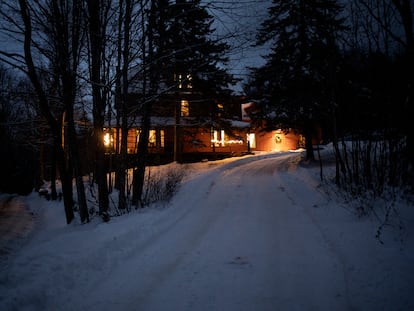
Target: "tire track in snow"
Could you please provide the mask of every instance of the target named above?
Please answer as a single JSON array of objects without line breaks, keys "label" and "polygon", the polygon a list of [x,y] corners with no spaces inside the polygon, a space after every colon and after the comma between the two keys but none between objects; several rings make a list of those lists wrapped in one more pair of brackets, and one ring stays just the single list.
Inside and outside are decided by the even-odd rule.
[{"label": "tire track in snow", "polygon": [[[343,255],[328,236],[326,234],[320,223],[314,214],[310,209],[324,204],[327,199],[322,197],[317,191],[317,186],[314,184],[310,185],[308,184],[309,180],[301,180],[298,176],[304,176],[297,174],[293,176],[287,176],[285,173],[284,177],[284,181],[286,188],[283,186],[283,190],[295,206],[296,204],[295,200],[293,199],[294,193],[293,189],[299,184],[303,184],[303,187],[307,188],[306,192],[313,194],[312,202],[307,202],[307,204],[298,204],[301,208],[304,214],[310,219],[312,223],[319,232],[324,242],[327,249],[340,265],[343,279],[344,281],[344,293],[347,310],[358,310],[352,304],[350,298],[350,281],[348,275],[348,268]],[[299,167],[295,167],[303,170],[305,169]]]},{"label": "tire track in snow", "polygon": [[[168,308],[183,310],[251,310],[259,306],[261,310],[319,309],[331,307],[337,310],[347,310],[346,297],[342,297],[342,277],[337,275],[337,262],[321,240],[320,232],[298,205],[300,198],[292,195],[283,188],[287,187],[282,179],[276,179],[281,186],[273,188],[274,175],[291,170],[297,157],[287,156],[276,161],[272,159],[255,162],[246,162],[242,165],[234,165],[224,168],[204,185],[202,189],[206,189],[206,202],[198,202],[198,206],[183,219],[181,235],[185,236],[195,234],[193,239],[186,238],[188,243],[178,244],[178,256],[160,269],[156,270],[151,289],[141,296],[136,305],[148,310],[161,310]],[[162,237],[158,242],[165,243]],[[257,184],[264,185],[257,189]],[[244,264],[228,264],[241,262]]]},{"label": "tire track in snow", "polygon": [[[310,187],[305,182],[296,178],[297,174],[293,171],[297,169],[300,156],[287,155],[278,159],[267,159],[261,161],[262,166],[258,167],[253,162],[252,165],[247,164],[243,168],[243,174],[248,176],[255,175],[259,176],[265,174],[274,175],[279,185],[275,190],[275,192],[279,191],[279,195],[284,196],[287,200],[286,205],[290,203],[291,207],[303,212],[303,215],[310,220],[312,231],[316,230],[316,236],[321,236],[324,242],[322,247],[328,250],[331,255],[335,258],[333,261],[339,263],[343,276],[345,293],[337,293],[338,297],[343,295],[346,297],[341,297],[344,301],[345,306],[342,307],[347,310],[353,310],[349,301],[349,284],[345,268],[345,264],[341,255],[337,252],[332,243],[326,236],[320,225],[315,218],[309,211],[306,206],[312,203],[307,201],[310,197],[304,198],[297,194],[294,190],[303,187]],[[305,192],[310,193],[315,192],[315,189],[309,189]],[[304,236],[304,242],[310,237]],[[293,177],[295,181],[291,183]]]}]

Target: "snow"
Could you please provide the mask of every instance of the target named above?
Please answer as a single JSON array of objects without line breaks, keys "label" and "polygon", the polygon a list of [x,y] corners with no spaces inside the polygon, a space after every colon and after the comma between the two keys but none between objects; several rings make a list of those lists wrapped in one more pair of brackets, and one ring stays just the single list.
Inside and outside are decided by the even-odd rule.
[{"label": "snow", "polygon": [[396,226],[386,227],[382,235],[384,245],[375,236],[379,223],[375,217],[358,217],[349,204],[332,192],[328,193],[326,185],[319,180],[319,168],[301,161],[302,153],[262,153],[254,156],[175,166],[186,170],[186,176],[178,193],[168,204],[156,205],[118,217],[113,217],[109,223],[102,223],[97,217],[84,226],[78,222],[66,226],[62,203],[49,201],[34,194],[22,199],[34,215],[34,224],[19,237],[19,245],[13,252],[0,256],[0,310],[414,310],[414,268],[414,208],[407,203],[399,203],[399,220],[404,224],[403,231]]}]

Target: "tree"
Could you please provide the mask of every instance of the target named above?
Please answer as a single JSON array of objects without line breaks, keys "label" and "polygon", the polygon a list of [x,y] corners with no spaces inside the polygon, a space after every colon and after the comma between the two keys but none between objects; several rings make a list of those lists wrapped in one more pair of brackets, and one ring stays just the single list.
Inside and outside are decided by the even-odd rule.
[{"label": "tree", "polygon": [[342,8],[335,0],[323,1],[318,0],[308,1],[285,1],[273,0],[272,5],[269,9],[269,18],[262,23],[257,36],[257,44],[262,45],[268,42],[272,43],[271,53],[267,57],[267,63],[262,67],[254,70],[250,88],[256,90],[262,105],[263,115],[269,127],[294,128],[300,131],[305,137],[307,159],[314,159],[312,140],[315,125],[322,120],[329,109],[330,98],[329,85],[328,81],[338,49],[336,43],[337,33],[343,29],[343,21],[340,17]]},{"label": "tree", "polygon": [[[22,0],[17,3],[5,2],[6,12],[2,12],[3,20],[12,27],[7,33],[17,43],[23,43],[24,54],[0,51],[1,55],[6,58],[6,62],[26,73],[30,80],[37,98],[39,111],[50,127],[50,132],[53,139],[53,158],[56,158],[61,180],[67,222],[70,223],[73,218],[72,178],[75,173],[79,208],[82,223],[88,220],[88,213],[82,178],[82,172],[77,143],[77,135],[75,127],[74,112],[78,89],[78,81],[77,76],[82,46],[83,22],[83,0],[67,0],[63,1],[53,0],[46,1],[32,0]],[[52,182],[52,197],[56,197],[56,193],[53,179]]]},{"label": "tree", "polygon": [[36,133],[39,126],[36,126],[35,118],[36,112],[33,105],[32,95],[29,81],[16,77],[16,71],[11,68],[7,68],[0,63],[0,140],[2,148],[0,154],[0,170],[2,173],[0,179],[0,192],[26,194],[30,193],[33,189],[39,186],[36,174],[36,161],[38,157],[38,150]]},{"label": "tree", "polygon": [[[64,117],[63,122],[67,122],[67,131],[69,158],[75,177],[77,191],[80,216],[82,222],[89,221],[89,217],[82,175],[82,170],[78,147],[74,116],[74,110],[78,85],[77,75],[81,52],[82,44],[83,18],[82,20],[83,12],[82,1],[78,0],[65,1],[51,0],[49,7],[46,7],[49,11],[44,10],[47,20],[44,31],[47,35],[49,44],[52,48],[51,55],[51,63],[55,70],[59,99],[62,101],[64,109]],[[69,169],[68,174],[72,174]]]},{"label": "tree", "polygon": [[[181,140],[182,134],[180,101],[182,92],[189,92],[198,93],[202,95],[201,101],[199,98],[198,106],[206,106],[204,107],[215,105],[215,100],[228,96],[231,92],[228,90],[229,86],[235,83],[235,78],[225,70],[222,65],[226,64],[228,60],[226,53],[230,47],[223,39],[213,39],[213,34],[214,30],[212,27],[214,20],[207,10],[207,5],[202,4],[201,1],[189,1],[177,0],[171,7],[171,23],[167,32],[170,58],[170,62],[166,67],[164,78],[169,86],[177,92],[178,96],[174,103],[174,109],[176,118],[175,151],[175,160],[181,161]],[[210,120],[200,120],[214,125],[214,113],[215,107],[210,107],[206,109],[210,114]]]},{"label": "tree", "polygon": [[169,63],[165,69],[164,78],[171,87],[172,83],[176,86],[180,83],[190,83],[193,89],[203,93],[206,96],[216,96],[221,93],[229,92],[228,87],[236,81],[221,65],[225,64],[228,60],[226,52],[230,47],[222,40],[213,38],[214,29],[212,28],[213,18],[208,12],[206,5],[202,5],[201,0],[185,1],[187,0],[177,0],[175,4],[171,4],[169,26],[165,33],[168,38],[166,42],[168,47]]},{"label": "tree", "polygon": [[30,8],[31,8],[25,0],[19,0],[19,13],[23,22],[22,28],[24,41],[24,61],[27,68],[26,72],[33,85],[35,91],[37,95],[39,107],[42,114],[47,121],[52,133],[56,150],[56,155],[61,177],[65,211],[67,224],[69,223],[74,219],[72,193],[71,172],[68,172],[66,165],[65,154],[62,144],[62,127],[57,120],[51,110],[51,103],[39,76],[39,72],[34,63],[32,53],[32,45],[34,41],[32,35],[33,33],[31,12]]},{"label": "tree", "polygon": [[[371,61],[381,55],[386,58],[391,67],[382,65],[377,68],[377,73],[372,76],[371,82],[378,81],[378,77],[384,76],[385,84],[375,91],[375,86],[367,85],[371,93],[370,98],[375,104],[377,112],[385,100],[386,109],[384,115],[389,121],[392,117],[393,121],[385,126],[402,132],[405,139],[405,151],[398,154],[404,155],[397,162],[403,163],[404,168],[400,170],[406,184],[414,185],[414,137],[411,124],[411,117],[414,112],[413,92],[414,78],[414,27],[413,2],[409,0],[351,0],[350,15],[354,17],[351,22],[352,34],[351,41],[357,43],[350,46],[355,50],[364,51],[368,48],[368,55],[366,59]],[[385,137],[385,141],[400,140],[397,134],[392,137]],[[371,21],[369,28],[366,21]],[[356,37],[363,38],[355,41]],[[388,109],[392,105],[393,109]]]},{"label": "tree", "polygon": [[406,148],[406,157],[408,161],[407,174],[408,172],[407,181],[411,186],[413,190],[414,186],[414,136],[411,123],[411,117],[414,113],[414,10],[414,3],[410,0],[392,0],[392,1],[400,15],[404,30],[405,36],[405,41],[402,43],[405,48],[406,61],[405,74],[407,78],[407,94],[405,108],[405,131],[407,139]]},{"label": "tree", "polygon": [[[179,92],[197,92],[203,95],[204,99],[199,105],[209,105],[218,95],[229,94],[228,85],[234,82],[234,78],[221,67],[227,60],[225,53],[228,47],[226,43],[212,39],[213,30],[211,26],[214,18],[207,12],[207,7],[198,0],[194,1],[177,0],[173,3],[166,1],[151,1],[148,6],[147,17],[148,21],[144,31],[146,37],[143,41],[143,49],[142,94],[143,101],[141,113],[142,117],[142,125],[138,149],[137,168],[134,173],[133,201],[137,205],[141,199],[144,180],[150,123],[154,102],[159,99],[161,94],[174,93],[179,96]],[[179,143],[180,139],[180,117],[179,98],[177,97],[172,103],[176,116],[175,159],[179,161],[180,149]]]},{"label": "tree", "polygon": [[[165,8],[166,3],[161,1],[157,6],[157,1],[150,1],[148,10],[146,10],[144,5],[141,1],[141,18],[142,32],[146,34],[141,39],[142,58],[141,85],[141,127],[139,137],[138,148],[137,165],[133,172],[133,195],[132,199],[133,203],[136,207],[142,206],[142,196],[143,192],[148,149],[149,135],[151,124],[151,113],[154,99],[157,92],[157,87],[155,75],[158,69],[155,57],[155,48],[154,33],[159,24],[165,23],[165,20],[157,19],[157,15],[162,12]],[[148,15],[148,24],[146,25],[146,18]],[[147,11],[147,16],[143,13]]]},{"label": "tree", "polygon": [[[131,54],[131,23],[133,7],[131,0],[120,0],[119,3],[118,33],[117,60],[115,98],[120,103],[116,103],[118,124],[120,123],[122,136],[121,137],[121,141],[119,161],[116,168],[116,181],[119,192],[118,208],[122,210],[127,208],[127,204],[125,192],[126,184],[127,156],[127,134],[129,129],[128,122],[128,116],[127,97],[129,90],[130,79],[129,74],[129,70]],[[117,135],[117,142],[120,135]]]},{"label": "tree", "polygon": [[108,102],[108,78],[105,71],[107,46],[106,29],[107,31],[108,14],[111,1],[87,0],[87,7],[88,35],[89,43],[89,63],[90,81],[92,90],[93,112],[94,134],[95,157],[96,167],[96,181],[98,186],[99,206],[99,213],[105,222],[109,220],[108,210],[109,206],[108,187],[107,182],[105,160],[105,148],[103,140],[103,132],[105,116],[105,112]]}]

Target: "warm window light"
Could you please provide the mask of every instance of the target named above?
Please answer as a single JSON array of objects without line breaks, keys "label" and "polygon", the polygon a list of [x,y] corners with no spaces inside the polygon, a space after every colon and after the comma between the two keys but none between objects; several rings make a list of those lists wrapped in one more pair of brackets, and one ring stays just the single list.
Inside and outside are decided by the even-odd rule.
[{"label": "warm window light", "polygon": [[224,130],[219,131],[215,130],[214,130],[212,134],[213,134],[213,138],[211,140],[212,144],[215,144],[216,146],[220,145],[224,145]]},{"label": "warm window light", "polygon": [[231,145],[238,144],[242,144],[244,143],[242,138],[236,139],[228,139],[227,135],[226,135],[224,130],[216,131],[218,130],[213,130],[212,133],[212,137],[211,141],[212,145],[219,146]]},{"label": "warm window light", "polygon": [[178,87],[181,89],[183,87],[182,82],[183,82],[182,79],[182,75],[180,75],[182,74],[178,75],[178,79],[179,85]]},{"label": "warm window light", "polygon": [[214,131],[213,133],[213,137],[211,140],[212,145],[218,146],[222,146],[238,144],[242,144],[245,142],[241,139],[227,139],[223,130],[221,131]]},{"label": "warm window light", "polygon": [[242,144],[244,143],[242,139],[237,139],[235,140],[226,140],[225,143],[228,144]]},{"label": "warm window light", "polygon": [[109,133],[105,133],[104,138],[104,143],[105,147],[108,147],[112,145],[113,143],[113,138]]},{"label": "warm window light", "polygon": [[191,89],[192,87],[192,75],[190,74],[185,75],[179,74],[174,74],[174,81],[178,83],[178,85],[177,83],[179,89],[186,88]]},{"label": "warm window light", "polygon": [[256,148],[256,140],[255,133],[251,133],[247,134],[247,141],[249,142],[250,148]]},{"label": "warm window light", "polygon": [[[151,147],[159,147],[163,148],[164,146],[165,134],[163,129],[159,130],[151,129],[149,132],[148,142],[148,146]],[[136,130],[136,145],[138,145],[141,131],[140,130]]]},{"label": "warm window light", "polygon": [[148,146],[151,147],[155,147],[156,145],[156,140],[157,136],[156,134],[156,130],[150,130],[149,133],[148,142]]},{"label": "warm window light", "polygon": [[181,116],[184,117],[188,117],[189,115],[189,104],[188,100],[181,100]]}]

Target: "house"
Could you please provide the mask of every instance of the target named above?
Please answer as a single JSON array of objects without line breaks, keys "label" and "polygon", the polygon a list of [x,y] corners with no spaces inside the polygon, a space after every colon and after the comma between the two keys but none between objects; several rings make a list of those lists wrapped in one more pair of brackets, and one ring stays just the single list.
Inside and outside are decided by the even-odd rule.
[{"label": "house", "polygon": [[252,124],[251,117],[258,113],[260,108],[253,102],[246,102],[241,105],[242,115],[242,121],[250,123],[250,130],[249,134],[250,148],[253,151],[276,152],[295,150],[304,146],[304,140],[303,136],[293,129],[277,129],[269,130],[266,125],[265,121],[256,121]]},{"label": "house", "polygon": [[[198,161],[205,159],[219,159],[236,155],[242,155],[257,151],[269,152],[295,150],[303,143],[303,137],[293,130],[289,131],[275,130],[269,132],[264,130],[264,126],[253,126],[248,118],[243,117],[244,97],[233,97],[223,101],[205,100],[196,96],[188,96],[184,99],[180,99],[176,105],[171,104],[171,98],[166,97],[155,105],[151,123],[148,146],[150,157],[153,162],[164,163],[176,160],[185,162]],[[128,132],[127,151],[131,156],[137,153],[141,124],[141,119],[138,117],[130,118],[130,126]],[[118,154],[121,146],[116,141],[120,142],[122,134],[119,129],[107,127],[105,131],[104,141],[109,153]],[[173,107],[177,106],[177,113]]]},{"label": "house", "polygon": [[[150,157],[153,161],[163,163],[175,160],[180,161],[198,161],[204,159],[214,159],[249,153],[248,138],[250,122],[241,121],[241,97],[234,97],[228,96],[221,98],[210,98],[194,92],[175,92],[162,95],[153,105],[151,116],[151,126],[149,137],[148,149]],[[141,130],[141,116],[129,112],[127,147],[127,152],[131,155],[138,153],[138,144]],[[111,120],[104,130],[104,141],[108,154],[115,155],[119,153],[122,134],[121,130],[115,126],[115,121]],[[139,95],[129,94],[128,99],[128,107],[138,107],[140,99]]]},{"label": "house", "polygon": [[[177,87],[159,97],[153,104],[151,116],[151,127],[149,135],[148,149],[150,161],[157,163],[165,163],[173,161],[199,161],[203,159],[218,159],[236,155],[241,155],[256,151],[285,151],[296,149],[300,146],[302,137],[293,130],[289,131],[276,130],[269,132],[264,131],[264,126],[252,124],[249,116],[254,113],[255,105],[246,101],[245,97],[228,95],[216,96],[210,96],[194,91],[190,83],[191,79],[186,79],[187,83],[178,79]],[[132,160],[134,154],[139,153],[138,146],[141,129],[141,117],[134,111],[140,111],[139,106],[142,101],[139,94],[129,94],[127,99],[129,110],[127,151]],[[115,155],[119,154],[122,133],[113,120],[105,128],[104,140],[108,154]]]}]

